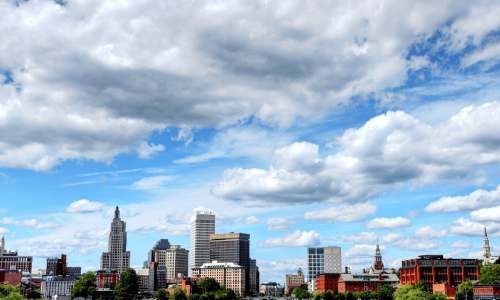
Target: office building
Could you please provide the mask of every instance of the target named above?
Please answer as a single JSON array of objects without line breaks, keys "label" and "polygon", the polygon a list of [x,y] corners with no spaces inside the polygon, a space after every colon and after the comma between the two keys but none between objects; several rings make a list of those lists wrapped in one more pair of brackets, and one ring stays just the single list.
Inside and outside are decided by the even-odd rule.
[{"label": "office building", "polygon": [[233,290],[241,295],[245,295],[246,292],[245,287],[246,277],[245,279],[246,268],[233,263],[222,263],[215,261],[211,263],[205,263],[200,267],[191,269],[192,273],[192,277],[199,278],[212,278],[216,280],[220,285],[226,285],[226,287]]},{"label": "office building", "polygon": [[151,293],[159,290],[160,289],[166,289],[167,287],[167,270],[165,266],[160,266],[157,262],[153,262],[150,264],[149,273],[149,292]]},{"label": "office building", "polygon": [[208,212],[203,213],[197,212],[191,219],[190,246],[190,269],[201,267],[204,263],[210,263],[210,235],[215,233],[215,215]]},{"label": "office building", "polygon": [[259,288],[260,274],[259,269],[256,263],[256,259],[250,259],[249,278],[249,291],[254,291],[257,295]]},{"label": "office building", "polygon": [[43,276],[42,280],[41,289],[40,293],[41,293],[42,298],[50,298],[53,296],[57,295],[61,296],[70,295],[74,286],[76,279],[67,277],[62,279],[62,276]]},{"label": "office building", "polygon": [[127,238],[126,227],[126,223],[120,219],[120,212],[118,206],[117,206],[115,211],[113,220],[111,224],[111,230],[109,235],[108,248],[108,252],[102,253],[100,267],[101,270],[111,269],[112,270],[116,270],[118,274],[122,274],[126,269],[130,267],[130,252],[126,250]]},{"label": "office building", "polygon": [[294,289],[299,289],[301,285],[305,284],[304,279],[304,275],[302,271],[302,268],[299,267],[299,268],[296,275],[294,274],[287,274],[285,280],[284,293],[287,294],[291,293]]},{"label": "office building", "polygon": [[0,269],[11,270],[11,271],[15,270],[20,273],[25,270],[28,270],[31,274],[33,260],[32,256],[19,256],[17,251],[10,251],[6,250],[6,246],[4,237],[2,234],[0,237]]},{"label": "office building", "polygon": [[153,254],[154,260],[152,261],[159,263],[159,265],[166,268],[166,272],[167,279],[172,279],[177,277],[181,277],[188,276],[189,262],[189,250],[184,249],[179,245],[172,245],[165,249],[155,249]]},{"label": "office building", "polygon": [[137,271],[139,290],[139,291],[145,293],[145,292],[149,292],[149,274],[150,268],[142,268]]},{"label": "office building", "polygon": [[66,269],[66,276],[68,276],[72,278],[78,279],[80,278],[82,273],[81,272],[81,267],[73,267],[67,266]]},{"label": "office building", "polygon": [[401,278],[400,283],[414,285],[423,279],[428,287],[432,292],[434,283],[445,283],[449,286],[457,286],[468,278],[472,281],[478,280],[479,276],[479,272],[478,261],[475,259],[444,259],[442,255],[422,255],[415,259],[402,261]]},{"label": "office building", "polygon": [[341,274],[338,283],[338,293],[353,292],[358,292],[371,291],[378,292],[378,288],[383,285],[389,285],[393,284],[398,283],[399,279],[396,274]]},{"label": "office building", "polygon": [[500,300],[500,284],[476,284],[478,285],[474,285],[473,289],[474,295],[474,299],[472,300]]},{"label": "office building", "polygon": [[500,259],[499,258],[498,256],[492,256],[490,249],[489,240],[487,234],[486,225],[484,228],[484,236],[483,255],[484,259],[483,260],[483,265],[488,266],[494,265],[496,261]]},{"label": "office building", "polygon": [[66,275],[66,269],[67,265],[66,260],[66,255],[62,253],[61,258],[55,257],[48,257],[46,260],[46,274],[44,275],[51,276],[61,276],[65,277]]},{"label": "office building", "polygon": [[[313,247],[307,248],[308,262],[308,273],[307,280],[309,284],[312,280],[316,280],[316,276],[320,274],[329,273],[342,273],[341,251],[341,247],[330,246],[328,247]],[[312,292],[310,288],[308,292]]]}]

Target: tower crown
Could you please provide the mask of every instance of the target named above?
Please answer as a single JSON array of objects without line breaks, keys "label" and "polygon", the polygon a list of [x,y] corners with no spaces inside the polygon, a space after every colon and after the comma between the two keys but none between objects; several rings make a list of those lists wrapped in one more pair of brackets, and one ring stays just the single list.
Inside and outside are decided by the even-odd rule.
[{"label": "tower crown", "polygon": [[115,219],[119,219],[120,218],[120,214],[119,207],[117,206],[114,213],[114,217]]}]

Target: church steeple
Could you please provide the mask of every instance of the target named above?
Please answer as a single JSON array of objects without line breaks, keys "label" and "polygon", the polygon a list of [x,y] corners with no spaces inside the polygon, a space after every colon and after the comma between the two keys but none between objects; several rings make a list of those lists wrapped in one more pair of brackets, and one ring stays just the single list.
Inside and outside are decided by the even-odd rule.
[{"label": "church steeple", "polygon": [[377,243],[376,247],[375,260],[373,267],[376,270],[383,270],[384,266],[383,264],[382,257],[380,250],[379,244],[378,241],[378,237],[377,239]]},{"label": "church steeple", "polygon": [[485,262],[489,260],[491,256],[489,241],[488,237],[487,236],[486,225],[484,228],[484,237],[483,252],[484,260]]}]

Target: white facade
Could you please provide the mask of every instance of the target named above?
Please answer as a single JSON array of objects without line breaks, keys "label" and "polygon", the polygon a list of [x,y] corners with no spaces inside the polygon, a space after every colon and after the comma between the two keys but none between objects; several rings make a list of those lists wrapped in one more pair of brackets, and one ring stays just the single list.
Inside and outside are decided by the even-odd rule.
[{"label": "white facade", "polygon": [[314,285],[315,290],[315,284],[311,283],[311,280],[316,280],[316,276],[320,274],[329,273],[342,273],[341,248],[334,246],[330,246],[328,247],[315,247],[307,248],[308,262],[308,272],[307,276],[309,285],[309,292],[313,292],[311,287]]},{"label": "white facade", "polygon": [[191,219],[190,251],[190,269],[199,268],[205,263],[210,263],[210,235],[215,233],[215,215],[210,213],[203,213],[197,212]]},{"label": "white facade", "polygon": [[189,251],[183,248],[179,245],[171,245],[169,249],[161,250],[155,250],[155,254],[154,256],[155,262],[158,262],[160,266],[166,267],[167,271],[167,279],[172,279],[178,277],[178,274],[182,274],[182,276],[188,276],[189,262],[188,264],[189,256]]},{"label": "white facade", "polygon": [[109,235],[108,248],[108,252],[102,253],[101,260],[100,269],[103,270],[108,269],[117,270],[118,274],[122,274],[126,269],[130,267],[130,252],[126,250],[127,238],[126,227],[126,223],[120,219],[120,212],[117,205],[114,215],[113,221],[111,224],[111,230]]},{"label": "white facade", "polygon": [[494,264],[499,258],[498,256],[492,256],[491,254],[489,242],[487,235],[486,226],[484,229],[484,236],[483,255],[484,258],[483,265],[488,266],[490,266]]},{"label": "white facade", "polygon": [[41,287],[41,294],[42,298],[46,298],[51,297],[55,295],[70,295],[74,286],[75,280],[67,278],[59,278],[51,276],[43,276],[44,280],[42,280]]}]

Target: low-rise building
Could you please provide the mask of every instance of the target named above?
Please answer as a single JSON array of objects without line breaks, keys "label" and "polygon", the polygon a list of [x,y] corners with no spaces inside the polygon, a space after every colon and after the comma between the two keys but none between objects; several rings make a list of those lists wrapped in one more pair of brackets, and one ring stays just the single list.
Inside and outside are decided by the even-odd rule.
[{"label": "low-rise building", "polygon": [[274,282],[263,282],[265,283],[261,283],[259,289],[259,293],[260,293],[266,296],[272,295],[276,295],[280,293],[283,293],[284,289],[284,288],[281,284]]},{"label": "low-rise building", "polygon": [[216,261],[211,262],[213,263],[207,263],[203,264],[200,268],[192,268],[192,276],[196,278],[197,277],[214,278],[220,285],[224,284],[228,288],[233,290],[241,295],[245,295],[246,291],[245,288],[245,284],[246,280],[245,275],[246,271],[244,267],[241,266],[234,263],[220,263]]},{"label": "low-rise building", "polygon": [[25,270],[28,270],[31,274],[32,267],[32,263],[33,259],[32,256],[19,256],[17,251],[10,251],[5,249],[5,240],[3,235],[0,235],[0,269],[10,270],[14,271],[14,270],[20,273]]},{"label": "low-rise building", "polygon": [[457,291],[457,289],[448,285],[444,283],[439,283],[441,284],[434,284],[433,287],[433,293],[441,292],[447,296],[447,298],[453,299],[455,298],[455,294]]},{"label": "low-rise building", "polygon": [[167,282],[168,287],[170,287],[166,290],[170,292],[169,293],[173,292],[175,287],[179,287],[184,290],[186,291],[186,295],[189,295],[197,293],[198,294],[202,294],[203,292],[203,287],[196,285],[200,281],[205,279],[203,278],[175,278],[173,279],[169,279]]},{"label": "low-rise building", "polygon": [[16,270],[0,270],[0,284],[4,282],[8,282],[10,285],[15,286],[21,284],[22,274]]},{"label": "low-rise building", "polygon": [[103,289],[106,284],[107,283],[111,283],[115,285],[117,285],[119,280],[119,275],[116,270],[107,269],[105,270],[99,270],[94,272],[96,279],[96,287],[99,289]]},{"label": "low-rise building", "polygon": [[338,283],[338,292],[342,293],[347,292],[362,292],[370,290],[371,291],[378,292],[378,288],[383,285],[390,285],[399,282],[399,277],[395,274],[341,274]]},{"label": "low-rise building", "polygon": [[483,285],[479,284],[480,285],[474,285],[473,289],[474,295],[474,300],[499,300],[500,298],[500,284],[487,284]]},{"label": "low-rise building", "polygon": [[65,279],[61,276],[56,277],[54,276],[43,276],[42,280],[41,289],[40,293],[43,298],[49,298],[55,295],[70,295],[74,286],[76,279],[67,277]]},{"label": "low-rise building", "polygon": [[337,273],[328,273],[326,274],[321,274],[317,275],[316,282],[316,290],[318,290],[324,293],[325,293],[330,290],[336,293],[338,292],[338,281],[340,277],[341,274]]},{"label": "low-rise building", "polygon": [[285,281],[284,292],[285,294],[289,294],[293,289],[298,288],[305,283],[304,280],[304,276],[301,268],[299,268],[296,275],[294,274],[290,274],[285,276]]}]

